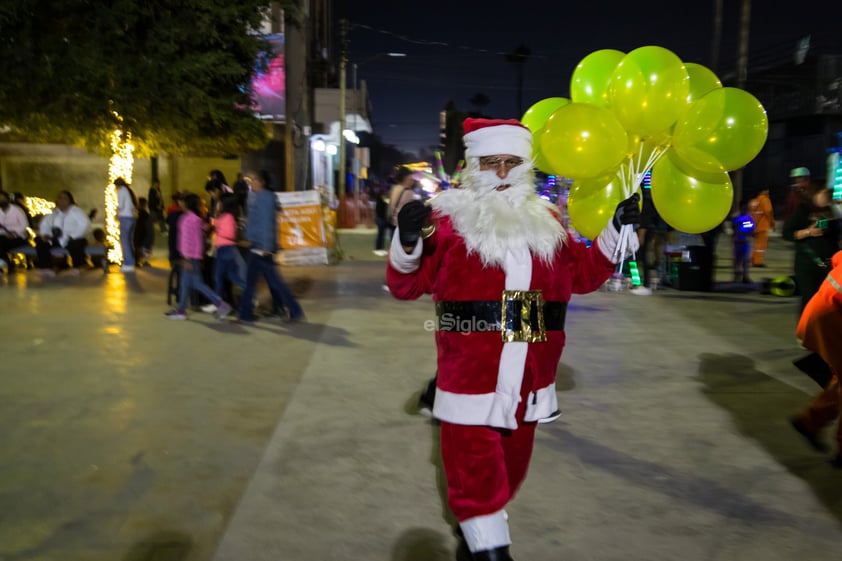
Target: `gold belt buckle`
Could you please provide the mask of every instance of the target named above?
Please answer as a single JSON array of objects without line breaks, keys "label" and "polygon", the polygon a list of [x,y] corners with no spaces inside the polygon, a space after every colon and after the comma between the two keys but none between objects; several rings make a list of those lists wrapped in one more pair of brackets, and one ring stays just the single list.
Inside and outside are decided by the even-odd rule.
[{"label": "gold belt buckle", "polygon": [[[524,342],[528,343],[543,342],[547,340],[543,312],[543,297],[540,290],[525,291],[521,290],[505,290],[502,294],[501,334],[503,342]],[[521,302],[520,319],[521,330],[508,329],[508,313],[507,306],[508,302]],[[531,315],[534,307],[537,311],[538,329],[533,330],[531,322]]]}]

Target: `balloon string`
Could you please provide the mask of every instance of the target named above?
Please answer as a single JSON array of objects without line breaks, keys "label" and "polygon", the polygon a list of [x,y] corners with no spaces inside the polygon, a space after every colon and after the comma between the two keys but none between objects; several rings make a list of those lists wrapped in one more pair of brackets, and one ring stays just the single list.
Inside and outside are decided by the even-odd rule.
[{"label": "balloon string", "polygon": [[[617,273],[621,275],[625,261],[626,253],[630,245],[629,241],[631,236],[635,235],[633,225],[629,224],[625,224],[621,226],[618,238],[618,244],[615,253],[614,261],[618,263]],[[632,258],[636,257],[635,252],[632,252]]]}]

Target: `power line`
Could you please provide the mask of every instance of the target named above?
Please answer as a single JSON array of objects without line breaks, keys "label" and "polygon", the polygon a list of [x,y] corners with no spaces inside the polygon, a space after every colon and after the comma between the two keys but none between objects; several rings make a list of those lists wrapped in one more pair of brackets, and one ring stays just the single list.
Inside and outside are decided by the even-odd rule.
[{"label": "power line", "polygon": [[[429,46],[438,46],[458,49],[471,52],[504,56],[510,54],[506,52],[480,48],[463,45],[457,45],[442,41],[437,41],[425,39],[416,39],[388,30],[377,28],[366,24],[349,22],[351,29],[358,28],[389,36],[408,43]],[[544,55],[538,54],[532,54],[531,56],[537,58],[543,58]]]}]

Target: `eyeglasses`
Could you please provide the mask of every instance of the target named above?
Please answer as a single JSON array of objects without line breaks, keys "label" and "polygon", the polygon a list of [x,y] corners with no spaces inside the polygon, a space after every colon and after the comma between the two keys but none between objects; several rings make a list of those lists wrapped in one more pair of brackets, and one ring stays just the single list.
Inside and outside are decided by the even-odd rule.
[{"label": "eyeglasses", "polygon": [[480,157],[479,161],[481,168],[497,170],[504,166],[507,171],[524,163],[523,158],[511,158],[489,157]]}]

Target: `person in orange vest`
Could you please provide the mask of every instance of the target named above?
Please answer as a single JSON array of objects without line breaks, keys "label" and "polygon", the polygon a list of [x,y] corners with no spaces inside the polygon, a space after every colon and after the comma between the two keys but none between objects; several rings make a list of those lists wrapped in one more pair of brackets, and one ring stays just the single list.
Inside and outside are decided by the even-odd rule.
[{"label": "person in orange vest", "polygon": [[[840,384],[840,372],[842,372],[842,251],[838,251],[832,258],[832,268],[816,294],[812,297],[802,312],[796,333],[805,348],[818,354],[829,366],[833,376],[830,382],[813,400],[805,410],[790,419],[792,425],[816,451],[827,452],[829,447],[819,438],[819,432],[839,416],[842,405],[842,388]],[[842,468],[842,423],[838,423],[836,432],[837,452],[831,463],[834,467]]]},{"label": "person in orange vest", "polygon": [[764,267],[765,256],[768,243],[769,232],[775,230],[775,223],[772,206],[768,189],[762,189],[758,195],[749,201],[748,210],[755,225],[754,234],[754,246],[751,258],[752,266],[757,267]]}]

